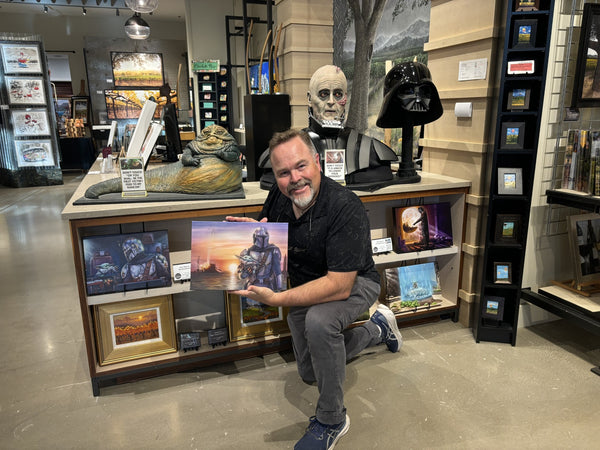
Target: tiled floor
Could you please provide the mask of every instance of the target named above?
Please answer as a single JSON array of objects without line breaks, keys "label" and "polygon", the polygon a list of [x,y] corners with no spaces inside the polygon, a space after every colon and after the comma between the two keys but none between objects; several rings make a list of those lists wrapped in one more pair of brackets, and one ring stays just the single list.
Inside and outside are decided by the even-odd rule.
[{"label": "tiled floor", "polygon": [[[59,214],[80,179],[71,175],[64,186],[15,189],[0,187],[0,308],[0,449],[292,449],[314,411],[317,390],[299,381],[291,354],[274,354],[192,372],[175,374],[101,389],[101,396],[93,397],[88,373],[67,224]],[[589,369],[600,364],[600,338],[562,320],[518,330],[517,346],[475,342],[470,330],[448,320],[438,323],[403,329],[405,344],[397,355],[377,346],[349,364],[346,386],[346,404],[351,420],[350,432],[340,441],[336,449],[489,449],[493,448],[576,449],[600,449],[600,378]]]}]

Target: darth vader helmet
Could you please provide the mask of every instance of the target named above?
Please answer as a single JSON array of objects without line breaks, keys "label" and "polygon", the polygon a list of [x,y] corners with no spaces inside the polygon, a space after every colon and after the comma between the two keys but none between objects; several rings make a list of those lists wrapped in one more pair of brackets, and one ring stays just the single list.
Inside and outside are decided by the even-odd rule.
[{"label": "darth vader helmet", "polygon": [[441,117],[443,110],[437,89],[431,79],[430,71],[424,64],[417,62],[404,62],[396,65],[386,75],[384,83],[384,100],[376,123],[379,128],[400,128],[406,125],[423,125],[434,121]]}]

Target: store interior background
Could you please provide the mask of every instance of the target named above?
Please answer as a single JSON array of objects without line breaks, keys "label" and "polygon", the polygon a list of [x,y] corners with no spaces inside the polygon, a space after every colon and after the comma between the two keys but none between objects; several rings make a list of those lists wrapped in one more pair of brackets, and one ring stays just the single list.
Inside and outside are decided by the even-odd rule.
[{"label": "store interior background", "polygon": [[[424,147],[424,170],[470,180],[473,185],[467,199],[467,220],[463,254],[460,323],[469,327],[474,315],[474,302],[482,282],[477,269],[483,253],[484,227],[489,187],[489,159],[494,143],[494,120],[497,107],[498,74],[504,37],[504,19],[506,3],[489,0],[474,3],[467,0],[431,1],[430,36],[425,48],[428,53],[428,64],[445,109],[443,117],[426,128]],[[213,59],[226,60],[225,15],[242,15],[242,1],[192,0],[162,0],[155,15],[146,17],[151,27],[151,36],[147,41],[131,42],[124,33],[123,24],[131,12],[123,9],[118,17],[114,10],[89,7],[87,15],[83,16],[79,7],[54,7],[60,14],[44,14],[41,6],[0,3],[0,30],[7,32],[40,34],[46,51],[63,51],[69,55],[74,94],[79,91],[79,80],[88,80],[85,68],[84,50],[94,42],[117,46],[108,50],[151,51],[167,43],[178,48],[173,58],[184,61],[182,53],[187,52],[188,60]],[[562,67],[561,56],[568,37],[564,31],[574,13],[576,23],[583,2],[557,1],[549,65],[544,114],[548,128],[543,130],[538,158],[526,257],[523,285],[535,288],[553,279],[571,278],[570,260],[565,233],[564,219],[570,212],[568,208],[549,208],[545,201],[544,192],[551,182],[550,172],[554,162],[555,140],[552,135],[552,128],[560,118],[556,114]],[[333,50],[332,35],[333,19],[330,13],[333,0],[276,0],[274,10],[274,23],[284,25],[280,54],[283,92],[291,96],[293,127],[306,126],[306,92],[308,81],[316,68],[331,61]],[[458,62],[487,57],[489,73],[485,80],[457,82]],[[242,70],[234,72],[234,125],[243,123],[244,74]],[[531,305],[522,304],[520,319],[522,326],[556,318],[545,311]],[[473,102],[473,117],[468,119],[456,118],[453,113],[455,102]],[[240,64],[244,59],[244,41],[232,38],[234,61]],[[248,15],[264,16],[264,7],[249,5]],[[253,45],[260,47],[265,31],[257,27]],[[91,90],[92,103],[104,102],[97,90]]]}]

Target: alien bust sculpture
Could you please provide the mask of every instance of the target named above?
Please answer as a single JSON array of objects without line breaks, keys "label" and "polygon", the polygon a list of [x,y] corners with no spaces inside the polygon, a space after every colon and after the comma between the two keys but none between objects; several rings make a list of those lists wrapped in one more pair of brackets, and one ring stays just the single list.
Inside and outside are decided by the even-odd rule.
[{"label": "alien bust sculpture", "polygon": [[[360,190],[373,190],[398,182],[391,169],[391,162],[397,162],[397,156],[394,151],[382,142],[345,126],[345,111],[347,100],[347,81],[343,72],[339,67],[332,65],[325,65],[316,70],[311,77],[307,94],[308,104],[309,126],[305,129],[309,134],[323,162],[325,149],[345,149],[345,156],[346,171],[345,181],[349,188]],[[268,171],[261,178],[261,185],[262,189],[268,189],[275,183],[272,172]],[[271,168],[268,159],[268,150],[261,155],[259,162],[260,167]]]}]

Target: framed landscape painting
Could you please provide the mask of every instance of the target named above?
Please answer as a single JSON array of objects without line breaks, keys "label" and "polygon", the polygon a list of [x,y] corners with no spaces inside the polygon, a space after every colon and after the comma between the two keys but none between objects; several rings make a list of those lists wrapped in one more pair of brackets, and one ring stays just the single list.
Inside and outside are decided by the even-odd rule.
[{"label": "framed landscape painting", "polygon": [[226,303],[227,317],[229,328],[229,337],[232,342],[259,337],[289,332],[287,321],[287,308],[269,306],[253,300],[247,297],[243,297],[230,293],[226,293]]},{"label": "framed landscape painting", "polygon": [[98,361],[100,365],[104,365],[168,353],[175,352],[177,348],[172,301],[171,296],[161,296],[136,300],[98,305],[94,306],[94,315],[97,338]]},{"label": "framed landscape painting", "polygon": [[582,22],[575,73],[573,100],[574,106],[581,107],[595,107],[600,105],[600,73],[598,47],[598,30],[600,30],[600,4],[586,3],[583,6]]},{"label": "framed landscape painting", "polygon": [[[124,90],[119,89],[115,90],[104,90],[107,115],[108,120],[123,119],[135,119],[139,117],[146,101],[152,97],[156,100],[160,97],[159,90],[152,90],[136,89]],[[162,106],[158,104],[154,114],[154,118],[160,118]]]},{"label": "framed landscape painting", "polygon": [[111,52],[111,58],[114,86],[119,87],[161,87],[164,83],[162,54],[158,53],[113,52]]}]

